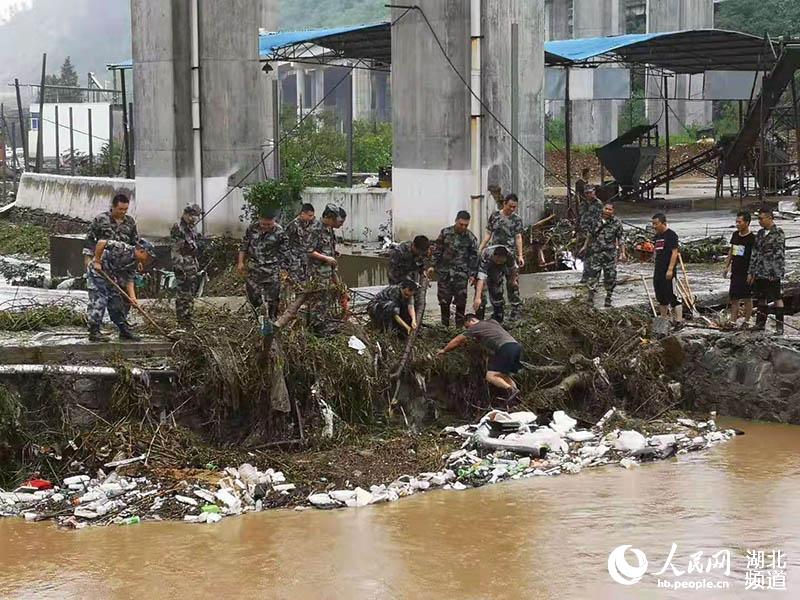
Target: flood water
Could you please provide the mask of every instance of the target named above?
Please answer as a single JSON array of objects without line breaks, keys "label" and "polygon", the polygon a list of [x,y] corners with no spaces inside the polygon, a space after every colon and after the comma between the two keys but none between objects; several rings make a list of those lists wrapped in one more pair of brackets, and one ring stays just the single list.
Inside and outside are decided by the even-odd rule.
[{"label": "flood water", "polygon": [[[415,496],[390,505],[335,511],[278,511],[229,519],[212,526],[171,523],[63,531],[51,525],[0,520],[0,596],[15,598],[160,598],[164,597],[309,598],[471,598],[758,598],[759,592],[746,591],[747,550],[771,552],[781,550],[786,562],[786,591],[760,592],[766,598],[800,597],[800,427],[724,421],[748,433],[711,450],[629,470],[613,467],[553,478],[535,478],[465,491],[441,491]],[[677,544],[673,565],[685,571],[692,553],[731,550],[731,576],[717,570],[703,577],[728,582],[728,589],[695,591],[658,589],[654,573],[662,568],[673,542]],[[650,564],[641,582],[626,587],[611,580],[607,567],[610,550],[625,543],[644,551]],[[698,579],[697,575],[670,576],[671,581]],[[626,560],[635,567],[636,559],[629,553]]]}]

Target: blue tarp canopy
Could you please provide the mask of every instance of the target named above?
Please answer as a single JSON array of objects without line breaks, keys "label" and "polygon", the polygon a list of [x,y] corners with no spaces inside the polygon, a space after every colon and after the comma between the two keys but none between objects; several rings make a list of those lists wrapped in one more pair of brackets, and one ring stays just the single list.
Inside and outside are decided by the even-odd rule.
[{"label": "blue tarp canopy", "polygon": [[[752,71],[768,69],[775,60],[774,50],[761,38],[744,33],[713,29],[702,29],[671,32],[638,34],[552,41],[544,43],[545,61],[548,66],[592,67],[606,63],[652,66],[677,73],[701,73],[708,70],[727,71]],[[260,59],[306,62],[321,64],[340,60],[373,61],[380,68],[391,64],[391,25],[389,22],[333,28],[261,34],[259,40]],[[132,69],[132,60],[108,65],[109,69]]]},{"label": "blue tarp canopy", "polygon": [[[389,65],[391,61],[391,26],[389,22],[310,30],[263,33],[259,35],[259,52],[261,60],[280,60],[306,62],[328,62],[334,59],[371,60],[383,65]],[[131,59],[106,65],[110,70],[130,69],[134,66]],[[316,46],[321,47],[325,50],[322,54],[310,52]]]},{"label": "blue tarp canopy", "polygon": [[768,68],[775,60],[773,49],[761,38],[744,33],[713,29],[700,29],[672,32],[638,34],[552,41],[545,43],[545,58],[547,66],[594,66],[604,63],[616,63],[632,65],[649,65],[677,73],[701,73],[705,71],[753,71]]},{"label": "blue tarp canopy", "polygon": [[[260,43],[261,57],[265,60],[276,60],[318,62],[329,62],[333,60],[369,60],[384,66],[391,64],[391,25],[388,21],[379,23],[327,29],[312,30],[299,32],[283,32],[261,36]],[[315,46],[326,49],[322,56],[310,52]]]}]

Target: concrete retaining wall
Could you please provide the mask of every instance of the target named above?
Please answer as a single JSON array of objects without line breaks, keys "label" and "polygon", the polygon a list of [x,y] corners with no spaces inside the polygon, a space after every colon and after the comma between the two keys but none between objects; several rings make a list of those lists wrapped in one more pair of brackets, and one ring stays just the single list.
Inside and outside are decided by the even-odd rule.
[{"label": "concrete retaining wall", "polygon": [[314,205],[317,218],[321,217],[326,204],[332,203],[342,207],[347,213],[347,218],[343,227],[338,233],[345,241],[362,242],[371,242],[378,241],[380,236],[385,234],[392,235],[392,195],[390,190],[378,188],[307,188],[303,193],[303,200]]},{"label": "concrete retaining wall", "polygon": [[[21,179],[15,206],[36,209],[90,221],[98,214],[108,209],[114,195],[121,192],[132,198],[129,214],[137,218],[136,180],[82,177],[29,173],[24,173]],[[307,188],[303,194],[304,201],[313,204],[320,218],[326,204],[333,203],[345,209],[348,217],[339,235],[347,241],[362,242],[378,241],[383,232],[392,234],[391,191],[377,188]],[[239,218],[242,213],[243,197],[241,190],[235,190],[223,203],[215,208],[206,221],[206,233],[213,235],[242,235],[245,225]],[[148,228],[148,221],[139,215],[139,227],[141,235],[158,236],[165,235],[164,231]],[[223,190],[214,190],[213,198],[221,197]],[[168,220],[172,222],[178,217],[172,214]]]},{"label": "concrete retaining wall", "polygon": [[60,175],[25,173],[21,177],[15,205],[22,208],[39,209],[49,213],[54,213],[90,221],[99,213],[109,209],[112,198],[118,193],[124,193],[133,199],[129,211],[134,217],[136,213],[135,190],[134,180],[90,177],[75,177]]}]

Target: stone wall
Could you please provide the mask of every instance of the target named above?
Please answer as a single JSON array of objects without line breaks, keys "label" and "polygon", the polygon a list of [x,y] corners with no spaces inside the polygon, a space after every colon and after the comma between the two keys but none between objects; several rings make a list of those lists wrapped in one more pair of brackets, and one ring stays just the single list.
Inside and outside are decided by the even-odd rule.
[{"label": "stone wall", "polygon": [[678,370],[683,390],[683,408],[701,412],[715,410],[721,415],[732,416],[750,419],[800,424],[800,336],[774,337],[770,334],[709,332],[701,330],[688,330],[678,336],[662,341],[666,349],[665,356]]},{"label": "stone wall", "polygon": [[126,179],[87,177],[76,177],[60,175],[25,173],[21,177],[15,205],[21,208],[38,209],[48,213],[59,214],[90,221],[99,213],[109,209],[113,196],[119,193],[124,193],[133,199],[129,210],[132,215],[136,215],[135,181]]}]

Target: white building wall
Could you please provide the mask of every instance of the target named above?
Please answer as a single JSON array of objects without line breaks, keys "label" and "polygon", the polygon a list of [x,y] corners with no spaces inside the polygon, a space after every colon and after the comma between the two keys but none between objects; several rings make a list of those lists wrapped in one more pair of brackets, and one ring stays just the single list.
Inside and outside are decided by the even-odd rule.
[{"label": "white building wall", "polygon": [[[56,157],[56,127],[55,123],[56,107],[58,107],[59,119],[59,147],[61,156],[70,151],[69,110],[73,109],[73,127],[75,151],[85,154],[89,154],[89,110],[91,110],[93,149],[95,155],[99,153],[103,145],[107,144],[109,140],[109,120],[110,103],[45,103],[43,109],[44,118],[42,123],[43,133],[43,154],[45,159],[52,159]],[[38,142],[38,120],[39,106],[37,102],[30,106],[31,118],[28,124],[29,129],[28,138],[32,156],[34,158]]]}]

